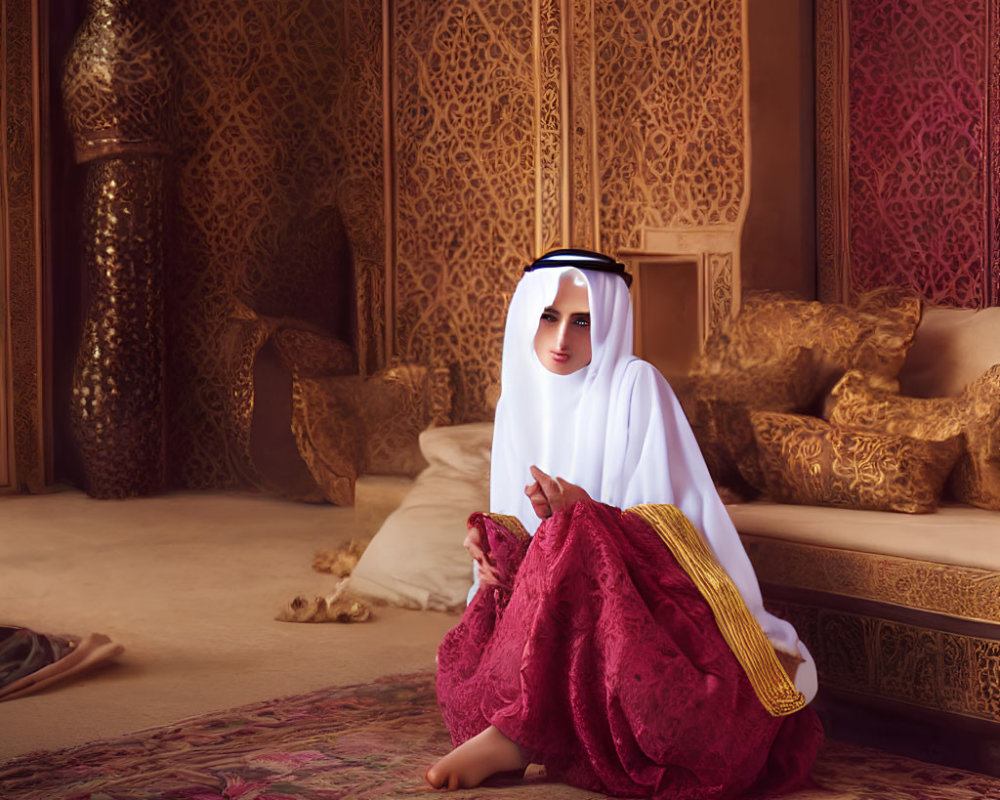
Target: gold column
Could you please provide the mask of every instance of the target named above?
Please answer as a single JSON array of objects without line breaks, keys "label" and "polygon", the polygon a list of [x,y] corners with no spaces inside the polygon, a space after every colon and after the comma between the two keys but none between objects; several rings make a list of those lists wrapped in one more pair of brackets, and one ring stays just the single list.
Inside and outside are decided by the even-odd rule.
[{"label": "gold column", "polygon": [[87,174],[84,202],[84,260],[90,281],[87,312],[73,376],[72,425],[84,470],[85,490],[95,497],[125,497],[154,493],[166,487],[165,422],[164,418],[163,227],[168,109],[172,72],[166,48],[142,18],[143,3],[132,0],[90,0],[89,11],[68,55],[63,83],[67,120],[74,142],[76,161],[86,164]]}]

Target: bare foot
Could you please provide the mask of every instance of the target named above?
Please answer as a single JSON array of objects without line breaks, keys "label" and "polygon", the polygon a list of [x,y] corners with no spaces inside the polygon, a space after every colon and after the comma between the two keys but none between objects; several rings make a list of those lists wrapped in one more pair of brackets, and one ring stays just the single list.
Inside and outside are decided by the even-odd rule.
[{"label": "bare foot", "polygon": [[424,777],[432,787],[451,791],[461,788],[473,788],[494,774],[525,769],[528,763],[517,744],[508,738],[492,725],[457,747],[427,770]]}]

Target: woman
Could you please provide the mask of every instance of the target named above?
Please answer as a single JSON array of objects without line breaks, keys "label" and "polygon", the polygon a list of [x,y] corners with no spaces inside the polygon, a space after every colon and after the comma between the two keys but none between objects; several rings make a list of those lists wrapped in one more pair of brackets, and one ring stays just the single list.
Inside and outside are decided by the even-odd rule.
[{"label": "woman", "polygon": [[550,776],[581,787],[616,795],[710,799],[750,795],[772,796],[804,781],[823,737],[816,715],[804,706],[816,692],[815,665],[791,625],[765,612],[756,578],[672,390],[655,368],[633,356],[629,277],[620,263],[589,251],[561,250],[547,254],[526,269],[509,306],[491,466],[491,515],[473,515],[466,544],[477,564],[473,593],[461,623],[445,637],[438,654],[438,697],[456,748],[427,771],[428,783],[441,788],[471,787],[500,772],[522,773],[528,763],[543,763]]}]

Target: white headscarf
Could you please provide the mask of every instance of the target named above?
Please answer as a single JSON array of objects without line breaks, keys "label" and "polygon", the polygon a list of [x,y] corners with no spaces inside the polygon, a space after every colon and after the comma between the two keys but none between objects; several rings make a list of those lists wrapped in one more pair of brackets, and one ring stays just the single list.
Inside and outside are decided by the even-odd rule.
[{"label": "white headscarf", "polygon": [[[816,666],[791,625],[765,611],[755,573],[710,476],[693,433],[670,386],[653,366],[633,356],[633,315],[628,287],[622,277],[613,273],[552,267],[524,273],[509,306],[504,339],[500,398],[497,405],[491,463],[491,512],[517,516],[530,533],[541,524],[523,490],[532,480],[528,467],[534,464],[553,477],[560,477],[585,489],[593,499],[622,509],[645,503],[675,504],[704,536],[776,649],[805,658],[797,673],[796,685],[810,700],[816,692]],[[568,273],[587,282],[589,299],[592,360],[588,366],[563,377],[547,370],[535,355],[534,338],[542,311],[554,301],[561,278]]]}]

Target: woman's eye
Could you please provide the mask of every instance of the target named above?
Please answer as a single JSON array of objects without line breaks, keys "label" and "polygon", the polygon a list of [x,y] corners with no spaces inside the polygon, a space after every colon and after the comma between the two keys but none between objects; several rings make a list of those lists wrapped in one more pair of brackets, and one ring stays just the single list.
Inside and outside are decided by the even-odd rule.
[{"label": "woman's eye", "polygon": [[583,327],[589,327],[590,320],[585,318],[580,318],[575,320],[574,319],[574,324]]},{"label": "woman's eye", "polygon": [[541,315],[541,321],[552,323],[557,321],[556,316],[549,312],[543,312]]}]

